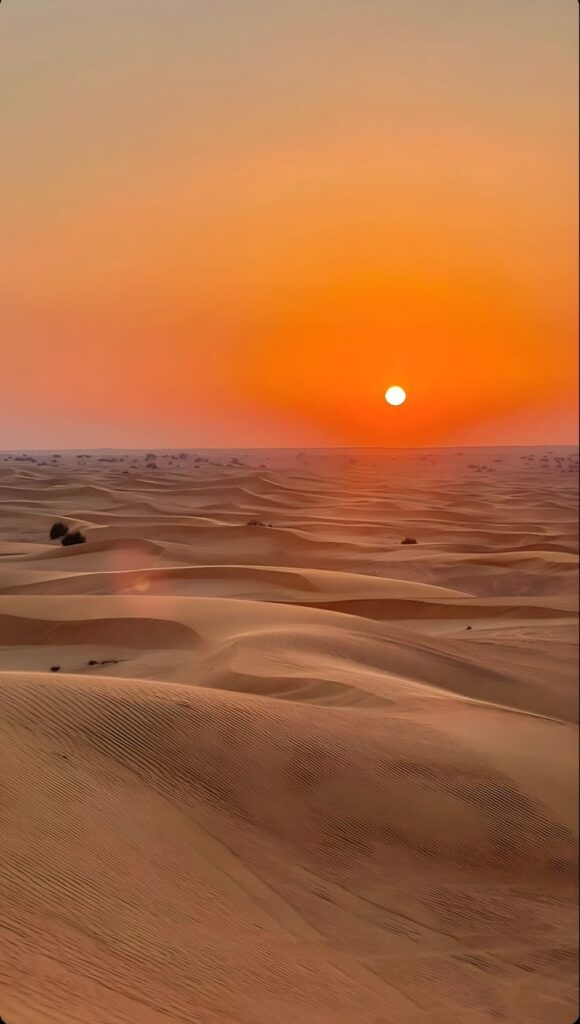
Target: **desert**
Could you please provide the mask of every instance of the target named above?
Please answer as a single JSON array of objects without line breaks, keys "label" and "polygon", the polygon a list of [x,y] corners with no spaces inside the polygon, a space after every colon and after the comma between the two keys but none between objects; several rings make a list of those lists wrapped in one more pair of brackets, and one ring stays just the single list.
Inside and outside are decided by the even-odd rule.
[{"label": "desert", "polygon": [[[8,1024],[369,1024],[570,1022],[577,1011],[577,449],[496,448],[492,449],[0,452],[0,721],[2,752],[0,856],[0,1012]],[[55,521],[84,539],[68,546],[49,534]]]}]

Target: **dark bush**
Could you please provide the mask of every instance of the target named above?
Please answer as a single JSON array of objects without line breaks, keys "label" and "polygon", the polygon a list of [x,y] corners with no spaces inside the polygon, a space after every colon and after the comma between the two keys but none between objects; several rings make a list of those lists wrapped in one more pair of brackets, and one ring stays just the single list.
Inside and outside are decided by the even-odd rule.
[{"label": "dark bush", "polygon": [[51,672],[56,672],[60,671],[60,666],[51,666],[50,669]]},{"label": "dark bush", "polygon": [[417,544],[417,540],[415,538],[405,537],[401,542],[401,544],[405,545],[412,544]]},{"label": "dark bush", "polygon": [[63,546],[69,546],[74,545],[81,544],[86,542],[86,538],[81,532],[77,530],[78,531],[68,532],[62,537],[61,542]]},{"label": "dark bush", "polygon": [[64,537],[68,532],[68,526],[60,522],[55,522],[52,526],[50,530],[50,539],[58,539]]},{"label": "dark bush", "polygon": [[247,521],[246,526],[255,527],[264,527],[268,525],[264,522],[260,520],[256,519],[251,519]]}]

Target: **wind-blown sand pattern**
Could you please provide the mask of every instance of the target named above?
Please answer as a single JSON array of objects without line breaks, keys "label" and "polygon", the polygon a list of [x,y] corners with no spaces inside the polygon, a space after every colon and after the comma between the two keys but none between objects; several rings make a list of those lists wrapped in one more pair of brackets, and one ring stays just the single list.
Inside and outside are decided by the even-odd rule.
[{"label": "wind-blown sand pattern", "polygon": [[[407,1024],[570,1023],[577,1012],[577,505],[578,456],[571,450],[479,450],[431,452],[337,452],[159,453],[153,470],[142,453],[0,455],[0,718],[2,761],[0,852],[0,1013],[9,1024]],[[47,536],[56,519],[85,533],[87,544],[65,547]]]}]

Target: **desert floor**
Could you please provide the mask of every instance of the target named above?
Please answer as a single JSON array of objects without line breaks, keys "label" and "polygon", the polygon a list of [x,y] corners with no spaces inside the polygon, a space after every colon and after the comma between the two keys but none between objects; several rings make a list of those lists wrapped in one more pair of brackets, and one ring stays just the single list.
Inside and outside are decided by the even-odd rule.
[{"label": "desert floor", "polygon": [[[481,1024],[570,1024],[577,1013],[577,514],[577,452],[558,448],[392,452],[361,451],[163,452],[130,452],[0,453],[0,1014],[8,1024]],[[47,536],[55,519],[84,532],[87,543],[65,547]]]}]

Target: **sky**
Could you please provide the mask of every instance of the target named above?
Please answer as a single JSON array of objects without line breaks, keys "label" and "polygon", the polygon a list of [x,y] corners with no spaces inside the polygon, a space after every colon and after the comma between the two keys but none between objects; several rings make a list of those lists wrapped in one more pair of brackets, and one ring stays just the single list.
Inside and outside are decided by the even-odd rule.
[{"label": "sky", "polygon": [[[127,447],[390,446],[573,443],[577,442],[577,17],[575,0],[165,0],[6,0],[0,7],[0,111],[2,138],[0,209],[0,448]],[[395,383],[407,390],[407,403],[393,409],[384,402],[385,389]]]}]

